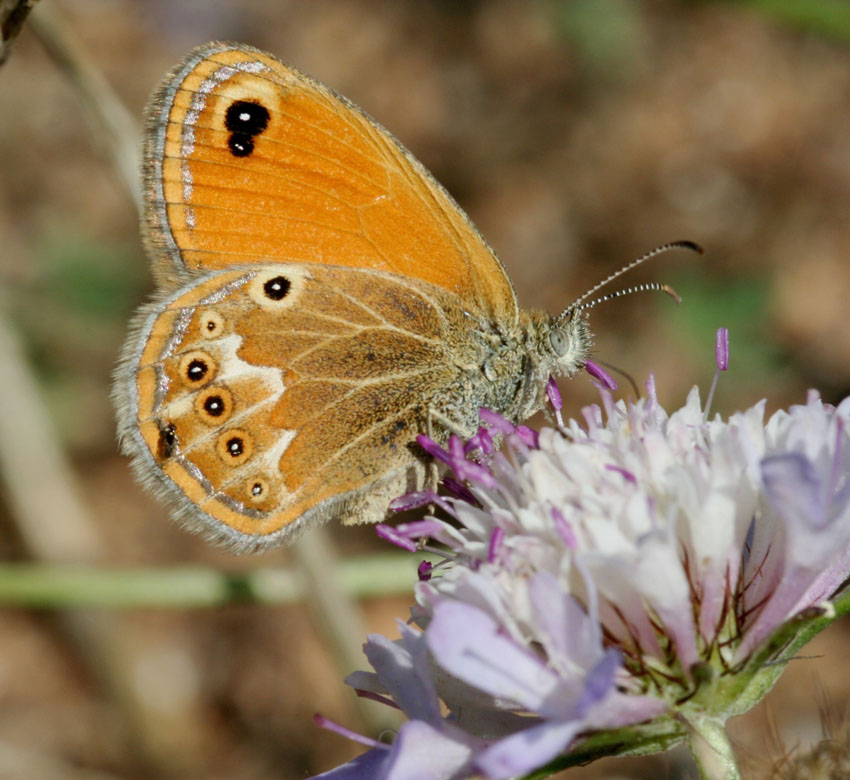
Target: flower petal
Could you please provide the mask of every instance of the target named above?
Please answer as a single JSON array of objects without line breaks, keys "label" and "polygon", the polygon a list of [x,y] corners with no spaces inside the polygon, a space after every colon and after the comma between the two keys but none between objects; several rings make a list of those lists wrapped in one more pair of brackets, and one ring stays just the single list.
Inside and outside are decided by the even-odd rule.
[{"label": "flower petal", "polygon": [[312,780],[376,780],[386,777],[384,768],[389,756],[389,752],[382,748],[373,748],[358,756],[354,759],[329,771],[314,776]]},{"label": "flower petal", "polygon": [[560,686],[558,676],[550,670],[535,656],[500,633],[498,624],[481,610],[460,602],[443,601],[436,605],[433,618],[426,632],[428,647],[438,664],[460,679],[494,696],[510,700],[530,711],[544,713]]},{"label": "flower petal", "polygon": [[472,758],[478,741],[455,729],[440,729],[418,720],[412,720],[401,727],[381,773],[373,777],[378,780],[459,780],[468,776]]},{"label": "flower petal", "polygon": [[523,730],[501,740],[478,755],[474,763],[492,780],[505,780],[524,775],[542,766],[554,758],[566,748],[580,730],[582,726],[581,722],[547,722]]},{"label": "flower petal", "polygon": [[[438,699],[433,685],[428,676],[427,669],[423,669],[413,656],[408,648],[379,634],[369,635],[364,651],[380,682],[396,703],[412,719],[421,719],[431,723],[441,722]],[[419,633],[401,623],[405,644],[415,644],[423,641]]]}]

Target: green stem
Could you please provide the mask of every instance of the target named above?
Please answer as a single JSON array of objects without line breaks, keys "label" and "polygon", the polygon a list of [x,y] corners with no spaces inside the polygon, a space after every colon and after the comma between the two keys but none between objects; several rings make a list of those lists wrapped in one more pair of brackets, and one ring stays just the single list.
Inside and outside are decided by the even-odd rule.
[{"label": "green stem", "polygon": [[[302,601],[309,586],[298,571],[281,568],[257,568],[243,573],[230,573],[199,566],[168,567],[144,569],[109,569],[84,566],[0,563],[0,606],[51,608],[87,607],[130,608],[201,608],[233,603],[279,604]],[[399,553],[387,553],[354,558],[339,562],[337,573],[340,588],[352,598],[358,599],[390,594],[410,594],[416,578],[417,557]]]},{"label": "green stem", "polygon": [[723,721],[718,718],[698,713],[689,713],[686,720],[689,732],[687,742],[696,762],[702,780],[741,780],[741,775]]}]

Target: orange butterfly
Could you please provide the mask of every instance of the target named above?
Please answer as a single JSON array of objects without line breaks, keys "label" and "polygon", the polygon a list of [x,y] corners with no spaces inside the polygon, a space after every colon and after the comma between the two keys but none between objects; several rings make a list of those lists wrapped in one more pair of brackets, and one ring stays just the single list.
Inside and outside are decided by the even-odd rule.
[{"label": "orange butterfly", "polygon": [[443,443],[452,431],[470,436],[479,425],[478,409],[485,406],[517,422],[541,407],[549,374],[574,374],[584,363],[591,341],[585,318],[570,308],[558,316],[519,310],[511,283],[498,259],[453,199],[391,134],[342,96],[266,54],[245,45],[213,43],[192,51],[164,82],[150,102],[144,157],[145,211],[143,229],[158,288],[155,300],[141,309],[127,341],[115,383],[120,437],[140,479],[173,504],[177,518],[243,550],[290,540],[301,527],[336,516],[349,523],[382,520],[390,498],[435,480],[435,466],[415,442],[421,432]]}]

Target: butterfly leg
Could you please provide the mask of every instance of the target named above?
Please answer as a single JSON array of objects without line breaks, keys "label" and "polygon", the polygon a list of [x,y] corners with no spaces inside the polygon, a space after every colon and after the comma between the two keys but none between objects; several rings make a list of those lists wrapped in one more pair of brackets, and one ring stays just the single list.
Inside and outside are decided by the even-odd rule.
[{"label": "butterfly leg", "polygon": [[[439,436],[436,429],[435,424],[442,428],[441,433],[447,432],[458,436],[464,439],[468,439],[474,434],[474,430],[470,430],[460,422],[453,419],[446,414],[429,406],[426,417],[426,432],[429,438],[440,443],[444,443],[444,436]],[[425,490],[432,490],[436,493],[439,483],[441,470],[440,465],[436,460],[432,459],[428,463],[424,487]],[[434,513],[433,505],[429,507],[429,512]]]},{"label": "butterfly leg", "polygon": [[436,441],[441,442],[443,438],[435,436],[434,423],[438,423],[446,431],[450,434],[454,434],[464,439],[470,438],[475,432],[475,429],[471,430],[461,422],[454,420],[446,414],[431,407],[429,407],[427,414],[427,435]]}]

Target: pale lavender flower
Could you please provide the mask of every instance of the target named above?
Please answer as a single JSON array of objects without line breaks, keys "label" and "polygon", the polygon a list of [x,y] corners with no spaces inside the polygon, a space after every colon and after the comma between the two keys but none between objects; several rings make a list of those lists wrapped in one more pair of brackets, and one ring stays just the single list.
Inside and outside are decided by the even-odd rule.
[{"label": "pale lavender flower", "polygon": [[344,765],[318,776],[330,780],[460,780],[472,774],[471,758],[484,741],[454,726],[442,716],[435,684],[431,678],[424,635],[420,632],[401,623],[401,640],[393,642],[381,635],[371,635],[363,649],[375,672],[354,672],[345,681],[371,698],[393,704],[403,710],[410,720],[401,727],[392,745],[349,734],[343,729],[325,721],[321,723],[371,746],[370,750]]},{"label": "pale lavender flower", "polygon": [[[404,730],[418,721],[457,750],[455,763],[419,777],[452,778],[478,773],[490,778],[509,778],[535,770],[594,732],[665,719],[685,737],[684,724],[717,724],[749,708],[767,691],[782,669],[780,652],[793,636],[754,666],[761,647],[805,614],[829,614],[829,603],[850,575],[850,398],[832,408],[811,391],[806,403],[764,419],[764,402],[729,417],[707,419],[695,388],[682,408],[670,414],[660,406],[651,380],[645,400],[615,403],[607,387],[600,387],[601,404],[585,408],[582,418],[534,434],[489,412],[481,412],[486,426],[466,445],[453,437],[444,449],[423,437],[422,446],[455,472],[452,497],[426,493],[405,497],[398,506],[437,503],[453,520],[431,517],[380,532],[407,549],[428,538],[441,543],[441,562],[421,571],[411,618],[423,633],[405,627],[399,647],[417,647],[420,685],[448,708],[446,718],[414,706],[386,683],[386,662],[370,657],[382,687],[411,719],[391,748],[376,748],[400,757],[413,747]],[[725,370],[729,349],[724,335],[718,337],[718,365]],[[393,770],[371,776],[392,780],[413,777]],[[493,448],[491,431],[505,441],[501,452]],[[361,690],[367,678],[348,678]]]}]

